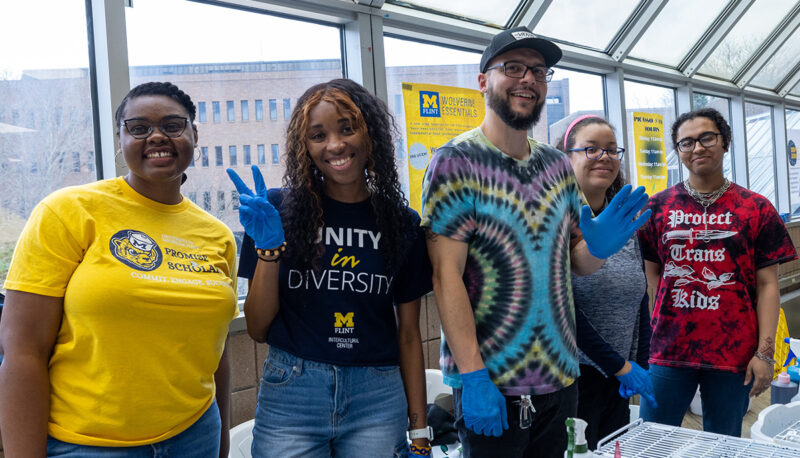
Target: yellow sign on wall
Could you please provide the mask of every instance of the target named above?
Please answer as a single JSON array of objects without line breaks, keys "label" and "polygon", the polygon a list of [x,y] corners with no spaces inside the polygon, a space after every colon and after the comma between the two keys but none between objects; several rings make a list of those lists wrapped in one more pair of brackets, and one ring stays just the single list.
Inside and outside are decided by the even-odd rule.
[{"label": "yellow sign on wall", "polygon": [[633,127],[637,184],[645,187],[647,192],[651,195],[667,188],[668,179],[663,120],[663,116],[659,114],[640,112],[633,112]]},{"label": "yellow sign on wall", "polygon": [[437,148],[456,136],[479,125],[483,120],[485,111],[483,95],[480,91],[469,89],[428,84],[402,83],[404,105],[406,124],[406,138],[408,155],[410,206],[419,212],[421,205],[421,187],[424,174],[430,158]]}]

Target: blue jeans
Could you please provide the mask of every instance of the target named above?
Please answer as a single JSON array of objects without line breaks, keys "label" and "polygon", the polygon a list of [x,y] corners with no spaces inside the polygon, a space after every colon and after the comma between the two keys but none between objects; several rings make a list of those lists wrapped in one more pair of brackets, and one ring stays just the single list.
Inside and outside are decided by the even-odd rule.
[{"label": "blue jeans", "polygon": [[645,420],[675,426],[680,426],[699,384],[701,393],[704,431],[740,437],[743,417],[748,407],[748,397],[752,384],[744,385],[745,374],[709,369],[677,368],[651,364],[649,370],[653,384],[658,407],[654,407],[642,397],[641,401],[640,416]]},{"label": "blue jeans", "polygon": [[130,447],[101,447],[71,444],[49,437],[47,441],[47,456],[63,458],[217,458],[219,454],[221,423],[219,410],[215,400],[203,415],[192,425],[188,429],[173,437],[154,444]]},{"label": "blue jeans", "polygon": [[398,366],[374,367],[339,366],[302,359],[271,346],[261,377],[253,434],[252,457],[308,458],[321,457],[397,457],[407,455],[407,403]]}]

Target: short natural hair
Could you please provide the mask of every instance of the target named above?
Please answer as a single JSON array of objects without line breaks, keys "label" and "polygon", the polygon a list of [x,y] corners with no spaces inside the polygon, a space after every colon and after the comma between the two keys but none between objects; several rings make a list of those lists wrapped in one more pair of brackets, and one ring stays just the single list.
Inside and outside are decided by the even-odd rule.
[{"label": "short natural hair", "polygon": [[148,82],[139,85],[130,90],[122,100],[115,113],[115,117],[116,129],[118,130],[121,124],[124,111],[127,104],[131,99],[141,96],[154,95],[161,95],[169,97],[176,101],[184,107],[189,115],[190,121],[193,124],[196,114],[196,109],[194,104],[189,95],[184,92],[175,85],[169,82]]},{"label": "short natural hair", "polygon": [[681,114],[674,122],[671,129],[671,137],[673,146],[677,151],[677,141],[678,130],[682,124],[690,120],[700,117],[707,118],[714,122],[722,137],[723,141],[723,149],[727,151],[730,143],[732,133],[730,126],[718,110],[711,108],[702,108]]}]

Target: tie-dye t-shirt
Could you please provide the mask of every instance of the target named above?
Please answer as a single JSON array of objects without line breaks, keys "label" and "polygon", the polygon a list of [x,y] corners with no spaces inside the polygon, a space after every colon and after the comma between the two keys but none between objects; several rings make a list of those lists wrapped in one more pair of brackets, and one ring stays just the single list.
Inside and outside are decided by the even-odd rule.
[{"label": "tie-dye t-shirt", "polygon": [[[474,314],[477,338],[483,360],[495,384],[506,395],[547,394],[571,385],[579,374],[570,273],[570,239],[579,217],[580,198],[577,183],[567,156],[549,146],[530,140],[531,155],[525,160],[517,160],[500,151],[476,128],[455,138],[436,151],[425,174],[422,195],[422,225],[436,233],[468,244],[468,254],[463,278]],[[440,364],[447,384],[459,388],[461,384],[457,366],[443,335]]]},{"label": "tie-dye t-shirt", "polygon": [[771,203],[760,195],[734,184],[704,213],[703,207],[692,198],[681,183],[657,194],[650,199],[647,207],[653,210],[651,217],[639,232],[645,259],[657,263],[662,269],[652,317],[653,330],[650,348],[650,363],[664,366],[701,368],[740,372],[744,371],[755,352],[758,340],[756,309],[757,290],[756,270],[797,258],[794,247],[785,227]]}]

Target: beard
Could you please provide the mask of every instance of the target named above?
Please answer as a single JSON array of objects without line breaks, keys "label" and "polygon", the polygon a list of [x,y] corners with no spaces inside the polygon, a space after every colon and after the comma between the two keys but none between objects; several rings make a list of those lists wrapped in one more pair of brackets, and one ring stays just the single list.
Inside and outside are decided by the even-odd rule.
[{"label": "beard", "polygon": [[502,98],[489,87],[487,93],[489,106],[501,119],[505,123],[510,127],[516,130],[522,130],[526,131],[539,122],[542,110],[544,106],[544,102],[537,103],[530,114],[524,115],[516,112],[512,110],[508,101]]}]

